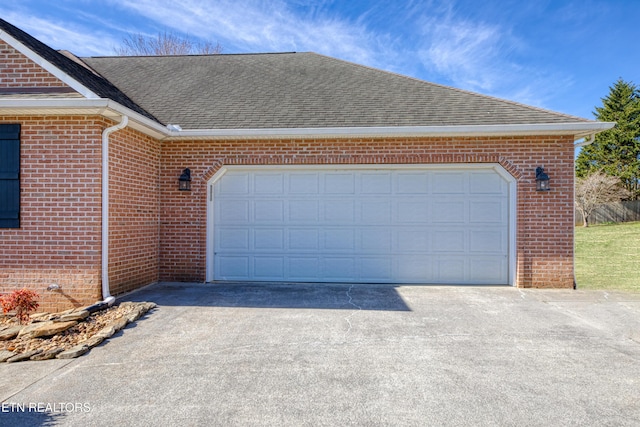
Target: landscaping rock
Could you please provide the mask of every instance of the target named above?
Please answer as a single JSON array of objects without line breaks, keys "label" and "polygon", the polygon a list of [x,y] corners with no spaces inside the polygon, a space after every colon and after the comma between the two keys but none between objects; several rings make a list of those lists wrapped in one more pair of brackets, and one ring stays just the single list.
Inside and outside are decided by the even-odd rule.
[{"label": "landscaping rock", "polygon": [[61,316],[57,319],[54,319],[54,322],[78,321],[86,319],[90,314],[89,311],[85,310],[81,310],[81,311],[72,312]]},{"label": "landscaping rock", "polygon": [[30,360],[36,361],[52,359],[54,358],[60,353],[65,350],[62,348],[55,348],[53,349],[47,350],[35,355],[30,358]]},{"label": "landscaping rock", "polygon": [[5,350],[1,350],[0,353],[0,362],[5,362],[12,357],[16,355],[16,353],[11,351]]},{"label": "landscaping rock", "polygon": [[44,322],[38,322],[34,323],[24,326],[22,326],[17,336],[19,338],[21,338],[28,335],[34,330],[42,326],[51,324],[54,322],[48,321]]},{"label": "landscaping rock", "polygon": [[42,352],[42,349],[36,349],[38,350],[34,350],[19,354],[10,358],[5,361],[9,363],[17,362],[30,359],[33,356],[38,354]]},{"label": "landscaping rock", "polygon": [[39,313],[31,314],[30,316],[30,320],[33,322],[37,322],[50,320],[49,318],[51,315],[51,313],[50,313],[42,312],[44,313]]},{"label": "landscaping rock", "polygon": [[30,332],[30,336],[34,338],[52,336],[56,334],[64,331],[78,324],[78,321],[56,322],[52,321],[50,322],[46,322]]},{"label": "landscaping rock", "polygon": [[16,326],[8,327],[0,332],[0,341],[3,341],[12,339],[16,337],[20,332],[23,328],[23,326]]},{"label": "landscaping rock", "polygon": [[84,340],[81,344],[89,347],[92,348],[98,345],[103,342],[105,338],[99,335],[95,335],[85,341]]},{"label": "landscaping rock", "polygon": [[114,333],[118,332],[126,327],[129,322],[128,318],[127,317],[124,317],[117,319],[109,326],[113,327],[115,332]]},{"label": "landscaping rock", "polygon": [[96,335],[96,336],[100,336],[104,338],[105,339],[107,339],[114,335],[117,331],[114,325],[110,323],[110,325],[105,327],[99,331]]},{"label": "landscaping rock", "polygon": [[79,344],[68,350],[62,352],[57,355],[56,358],[61,359],[69,359],[78,357],[86,353],[90,350],[90,346],[83,344]]},{"label": "landscaping rock", "polygon": [[14,317],[0,317],[0,337],[7,337],[4,341],[0,340],[0,362],[17,362],[25,360],[45,360],[54,358],[65,359],[75,358],[86,353],[93,347],[98,345],[124,328],[132,321],[137,320],[148,311],[156,307],[155,303],[126,302],[110,307],[101,303],[102,309],[92,313],[85,308],[78,308],[67,310],[61,313],[43,313],[30,318],[30,325],[16,325]]}]

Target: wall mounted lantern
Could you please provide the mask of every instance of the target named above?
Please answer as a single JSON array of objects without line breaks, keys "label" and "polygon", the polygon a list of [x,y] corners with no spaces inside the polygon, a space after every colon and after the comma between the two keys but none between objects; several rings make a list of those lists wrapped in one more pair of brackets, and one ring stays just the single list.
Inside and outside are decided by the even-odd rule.
[{"label": "wall mounted lantern", "polygon": [[182,191],[190,191],[191,189],[191,177],[190,170],[189,168],[185,168],[179,178],[179,190]]},{"label": "wall mounted lantern", "polygon": [[539,191],[548,191],[550,190],[550,186],[549,184],[550,180],[548,175],[544,172],[544,168],[542,167],[537,167],[536,170],[536,190]]}]

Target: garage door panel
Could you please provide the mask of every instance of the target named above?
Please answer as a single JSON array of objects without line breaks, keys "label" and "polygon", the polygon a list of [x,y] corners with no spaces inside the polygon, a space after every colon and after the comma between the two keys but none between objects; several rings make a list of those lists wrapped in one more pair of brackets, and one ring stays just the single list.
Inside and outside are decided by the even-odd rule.
[{"label": "garage door panel", "polygon": [[498,228],[498,229],[469,230],[469,251],[477,253],[492,253],[501,254],[506,253],[507,249],[505,245],[507,240],[504,230]]},{"label": "garage door panel", "polygon": [[290,200],[288,205],[289,207],[289,213],[288,218],[290,222],[310,223],[317,223],[319,219],[319,211],[318,213],[319,206],[318,202],[313,200]]},{"label": "garage door panel", "polygon": [[397,211],[396,218],[397,218],[396,222],[400,224],[423,223],[429,218],[429,207],[427,201],[410,201],[400,200],[396,203]]},{"label": "garage door panel", "polygon": [[500,175],[491,169],[390,169],[298,170],[285,168],[270,170],[229,170],[214,183],[213,220],[213,278],[220,280],[241,280],[406,283],[509,283],[509,183]]},{"label": "garage door panel", "polygon": [[257,251],[285,251],[285,234],[283,228],[274,228],[272,229],[255,229],[254,234],[254,249]]},{"label": "garage door panel", "polygon": [[337,250],[353,252],[355,249],[355,230],[350,228],[341,228],[337,229],[324,229],[322,232],[324,239],[324,244],[323,248],[332,251]]},{"label": "garage door panel", "polygon": [[341,281],[353,281],[356,272],[355,263],[355,257],[347,257],[329,256],[324,258],[323,267],[323,278],[326,279]]},{"label": "garage door panel", "polygon": [[507,182],[500,175],[489,172],[477,172],[470,174],[470,194],[493,194],[502,195],[506,194],[508,187]]},{"label": "garage door panel", "polygon": [[464,194],[466,186],[467,180],[466,174],[463,172],[435,172],[433,175],[433,180],[432,190],[433,194]]},{"label": "garage door panel", "polygon": [[360,230],[360,244],[359,249],[364,253],[369,253],[373,252],[378,253],[383,253],[387,254],[391,252],[392,238],[391,230],[375,228],[364,228]]},{"label": "garage door panel", "polygon": [[361,206],[360,213],[360,222],[367,225],[388,224],[391,222],[391,203],[388,201],[362,201],[360,205]]},{"label": "garage door panel", "polygon": [[395,276],[400,281],[411,283],[435,283],[434,279],[433,262],[432,258],[421,256],[403,256],[401,257],[394,257],[395,272]]},{"label": "garage door panel", "polygon": [[366,282],[392,282],[393,274],[392,259],[384,257],[363,257],[360,261],[360,280]]},{"label": "garage door panel", "polygon": [[447,201],[439,198],[431,204],[431,215],[433,223],[458,223],[463,224],[465,221],[465,200],[451,201]]},{"label": "garage door panel", "polygon": [[397,173],[397,194],[428,194],[429,183],[427,172],[415,173]]},{"label": "garage door panel", "polygon": [[282,222],[285,218],[285,203],[281,200],[256,200],[253,204],[254,219],[256,223],[265,223]]},{"label": "garage door panel", "polygon": [[351,195],[355,194],[355,173],[329,173],[324,176],[324,192],[327,194],[334,194]]},{"label": "garage door panel", "polygon": [[352,224],[355,220],[355,202],[352,200],[346,200],[328,200],[323,205],[324,214],[323,218],[326,223]]},{"label": "garage door panel", "polygon": [[233,196],[245,194],[249,194],[249,188],[250,172],[242,172],[240,173],[235,173],[228,176],[224,177],[225,179],[221,179],[216,188],[217,192],[222,195],[233,195]]},{"label": "garage door panel", "polygon": [[249,266],[250,260],[249,256],[231,256],[221,255],[216,257],[216,270],[219,276],[217,277],[221,280],[245,280],[246,278],[250,278],[250,273]]},{"label": "garage door panel", "polygon": [[503,284],[508,279],[505,275],[507,259],[506,257],[475,257],[469,260],[469,276],[479,278],[478,283],[481,284]]},{"label": "garage door panel", "polygon": [[361,194],[370,194],[383,195],[390,194],[392,188],[391,173],[369,173],[365,172],[361,174]]},{"label": "garage door panel", "polygon": [[289,230],[288,248],[295,251],[306,250],[310,250],[316,252],[320,251],[320,230],[316,228],[296,228]]},{"label": "garage door panel", "polygon": [[497,224],[501,224],[505,221],[506,209],[505,203],[500,198],[495,200],[471,200],[469,203],[469,218],[470,222],[475,223]]},{"label": "garage door panel", "polygon": [[225,228],[219,230],[218,238],[220,241],[220,250],[244,250],[246,251],[250,249],[249,240],[249,230],[242,228]]},{"label": "garage door panel", "polygon": [[453,229],[449,230],[437,230],[432,233],[432,251],[438,253],[442,252],[451,253],[465,253],[465,244],[466,240],[465,231]]},{"label": "garage door panel", "polygon": [[288,257],[288,273],[287,280],[294,281],[318,281],[318,277],[321,277],[321,267],[320,258],[316,257],[294,257]]},{"label": "garage door panel", "polygon": [[284,175],[277,173],[256,173],[253,180],[254,190],[255,194],[262,195],[264,194],[269,195],[280,195],[284,194]]},{"label": "garage door panel", "polygon": [[397,253],[405,253],[410,252],[425,253],[429,253],[429,232],[425,230],[401,229],[395,232],[396,240],[395,247]]},{"label": "garage door panel", "polygon": [[448,257],[443,259],[439,257],[436,261],[436,283],[442,283],[461,284],[466,282],[465,277],[465,263],[466,259],[463,257]]},{"label": "garage door panel", "polygon": [[278,257],[276,256],[257,256],[253,258],[253,278],[257,280],[283,280],[280,278],[284,277],[284,263],[285,261],[283,256]]},{"label": "garage door panel", "polygon": [[301,194],[306,195],[317,194],[319,190],[319,173],[294,173],[290,174],[287,174],[289,187],[289,193],[294,194]]},{"label": "garage door panel", "polygon": [[224,223],[239,223],[243,224],[249,221],[250,215],[250,202],[246,200],[235,200],[232,199],[228,200],[221,200],[215,215]]}]

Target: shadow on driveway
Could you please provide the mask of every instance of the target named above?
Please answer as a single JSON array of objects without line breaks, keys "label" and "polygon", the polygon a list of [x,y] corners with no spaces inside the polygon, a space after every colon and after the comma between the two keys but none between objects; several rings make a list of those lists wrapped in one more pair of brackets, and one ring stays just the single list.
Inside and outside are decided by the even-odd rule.
[{"label": "shadow on driveway", "polygon": [[406,311],[411,311],[394,285],[365,285],[302,283],[242,283],[218,282],[214,283],[159,283],[133,293],[124,299],[139,301],[152,301],[160,305],[171,306],[241,307],[252,308],[277,308],[312,309]]}]

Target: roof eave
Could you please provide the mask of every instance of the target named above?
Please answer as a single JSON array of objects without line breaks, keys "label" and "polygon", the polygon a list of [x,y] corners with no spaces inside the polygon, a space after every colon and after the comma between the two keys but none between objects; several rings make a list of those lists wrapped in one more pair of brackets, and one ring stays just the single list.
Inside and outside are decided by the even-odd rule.
[{"label": "roof eave", "polygon": [[473,125],[441,126],[414,126],[292,128],[224,129],[195,129],[171,130],[167,127],[110,99],[83,99],[79,98],[59,99],[34,99],[0,98],[0,115],[99,115],[114,119],[126,114],[130,119],[130,126],[148,135],[158,139],[245,139],[310,138],[403,137],[463,137],[498,136],[572,135],[577,140],[614,127],[615,123],[591,121],[563,123],[533,124]]},{"label": "roof eave", "polygon": [[9,116],[13,115],[20,116],[31,115],[35,116],[46,115],[99,115],[110,119],[117,120],[124,115],[130,117],[129,126],[143,133],[158,139],[163,139],[167,137],[169,132],[163,125],[112,100],[104,98],[92,99],[76,98],[58,99],[34,99],[0,98],[0,115]]},{"label": "roof eave", "polygon": [[573,123],[477,125],[437,126],[404,126],[382,127],[336,127],[314,128],[282,128],[248,129],[189,129],[177,131],[169,131],[168,137],[172,139],[227,139],[248,138],[252,139],[263,138],[325,138],[332,137],[343,138],[366,137],[464,137],[487,136],[522,136],[551,135],[571,135],[577,140],[611,128],[616,123],[606,122],[575,122]]}]

